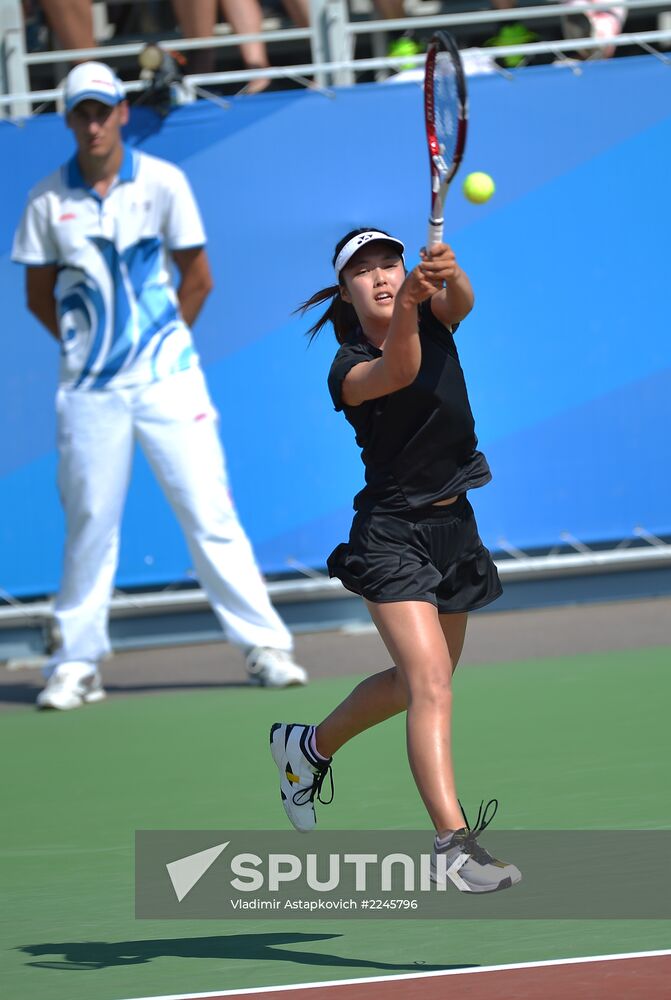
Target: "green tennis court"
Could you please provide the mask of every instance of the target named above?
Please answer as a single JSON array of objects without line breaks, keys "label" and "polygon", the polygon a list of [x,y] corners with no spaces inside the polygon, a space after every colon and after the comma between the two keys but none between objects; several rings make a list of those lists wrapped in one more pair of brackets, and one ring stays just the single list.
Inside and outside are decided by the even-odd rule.
[{"label": "green tennis court", "polygon": [[[354,921],[350,920],[136,921],[133,914],[133,846],[135,829],[287,829],[266,744],[269,724],[276,719],[315,720],[352,687],[353,677],[319,679],[303,690],[271,692],[241,687],[114,698],[101,705],[70,713],[37,713],[29,708],[3,713],[0,731],[3,764],[2,881],[5,895],[2,951],[3,995],[16,1000],[99,1000],[321,981],[439,969],[669,948],[669,923],[660,921]],[[460,668],[456,684],[456,762],[464,804],[477,806],[482,797],[501,800],[496,826],[509,829],[668,829],[670,649],[661,647]],[[400,717],[363,736],[338,753],[335,803],[320,810],[321,827],[345,829],[429,829],[404,756],[404,720]]]}]

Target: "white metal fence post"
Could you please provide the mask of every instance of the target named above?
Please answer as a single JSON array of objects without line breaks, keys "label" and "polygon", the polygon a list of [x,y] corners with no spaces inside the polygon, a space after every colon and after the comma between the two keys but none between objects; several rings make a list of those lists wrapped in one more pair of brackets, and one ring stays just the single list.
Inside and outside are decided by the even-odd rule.
[{"label": "white metal fence post", "polygon": [[[348,29],[349,19],[346,0],[326,0],[325,5],[329,61],[337,63],[349,61],[352,57],[350,37]],[[333,71],[333,84],[345,86],[352,85],[355,81],[353,70],[348,65]]]},{"label": "white metal fence post", "polygon": [[[3,94],[24,94],[30,90],[28,71],[24,60],[26,52],[21,0],[0,0],[0,87]],[[8,114],[17,117],[31,115],[31,104],[25,100],[17,100],[7,107],[7,111],[0,109],[0,114]]]},{"label": "white metal fence post", "polygon": [[[311,45],[312,62],[317,65],[329,62],[328,51],[328,41],[326,29],[326,0],[310,0],[310,20],[312,32]],[[321,87],[326,87],[328,83],[327,73],[318,70],[315,74],[315,82]]]}]

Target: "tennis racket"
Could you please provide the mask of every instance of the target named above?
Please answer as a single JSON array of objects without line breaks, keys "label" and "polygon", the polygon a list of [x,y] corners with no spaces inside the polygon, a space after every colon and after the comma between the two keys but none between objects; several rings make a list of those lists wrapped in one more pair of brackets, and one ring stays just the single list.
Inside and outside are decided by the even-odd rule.
[{"label": "tennis racket", "polygon": [[431,208],[427,244],[427,250],[443,240],[443,208],[449,185],[457,172],[463,156],[466,140],[468,111],[465,78],[459,52],[452,37],[447,32],[437,32],[429,43],[425,67],[424,96],[425,121],[431,173]]}]

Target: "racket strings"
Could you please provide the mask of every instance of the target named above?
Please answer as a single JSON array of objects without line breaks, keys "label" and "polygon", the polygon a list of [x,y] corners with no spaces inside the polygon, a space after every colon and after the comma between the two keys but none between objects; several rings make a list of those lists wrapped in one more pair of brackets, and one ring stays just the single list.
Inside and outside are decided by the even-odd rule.
[{"label": "racket strings", "polygon": [[444,170],[451,163],[454,158],[457,148],[459,130],[458,126],[459,96],[457,76],[452,58],[447,52],[439,52],[436,58],[433,80],[434,100],[434,123],[441,156],[444,162]]}]

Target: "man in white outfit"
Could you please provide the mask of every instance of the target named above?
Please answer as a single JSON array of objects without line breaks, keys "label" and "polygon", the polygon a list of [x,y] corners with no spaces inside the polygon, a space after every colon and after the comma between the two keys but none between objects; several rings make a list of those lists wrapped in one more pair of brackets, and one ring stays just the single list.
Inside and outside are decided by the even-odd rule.
[{"label": "man in white outfit", "polygon": [[[66,120],[78,144],[76,155],[32,190],[13,244],[13,260],[26,265],[27,307],[61,344],[61,366],[57,402],[60,494],[66,517],[65,565],[54,612],[63,642],[46,670],[47,684],[36,700],[39,708],[69,709],[105,697],[97,665],[110,650],[106,619],[118,558],[120,520],[128,486],[134,443],[138,440],[182,527],[197,574],[229,641],[243,649],[251,682],[276,687],[307,683],[306,671],[293,661],[291,636],[274,609],[231,500],[216,417],[189,331],[212,287],[201,217],[186,177],[175,165],[130,149],[122,143],[121,130],[129,116],[121,82],[105,64],[90,62],[74,67],[65,84]],[[171,261],[180,275],[177,289],[172,284]]]}]

